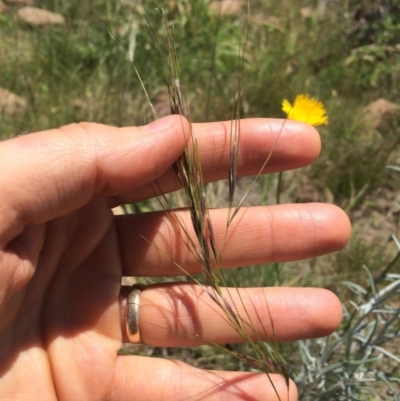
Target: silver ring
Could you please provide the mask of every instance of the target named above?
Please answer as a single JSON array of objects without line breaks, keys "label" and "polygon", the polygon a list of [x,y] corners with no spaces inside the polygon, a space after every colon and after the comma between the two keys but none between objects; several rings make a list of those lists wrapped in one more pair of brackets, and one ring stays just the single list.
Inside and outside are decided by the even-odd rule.
[{"label": "silver ring", "polygon": [[140,293],[144,290],[145,286],[144,284],[136,283],[131,287],[130,292],[127,299],[126,312],[126,328],[127,336],[130,342],[134,344],[141,344],[141,339],[139,327],[139,311]]}]

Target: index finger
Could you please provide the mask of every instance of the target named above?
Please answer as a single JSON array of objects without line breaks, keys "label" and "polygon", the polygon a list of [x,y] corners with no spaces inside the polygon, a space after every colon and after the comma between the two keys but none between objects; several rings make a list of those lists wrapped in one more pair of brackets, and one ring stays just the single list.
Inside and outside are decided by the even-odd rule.
[{"label": "index finger", "polygon": [[[320,137],[315,128],[307,124],[291,120],[260,118],[240,120],[240,131],[239,150],[237,163],[238,167],[237,173],[238,177],[258,174],[264,165],[262,173],[270,173],[298,168],[308,165],[318,157],[321,147]],[[232,121],[201,123],[192,123],[192,136],[196,138],[198,144],[204,181],[211,182],[227,178],[230,161],[230,138],[232,127]],[[168,193],[179,189],[181,185],[172,166],[155,182],[145,185],[131,193],[127,193],[116,198],[117,204],[130,203],[151,198],[157,195]]]},{"label": "index finger", "polygon": [[39,132],[14,138],[0,143],[0,170],[5,173],[0,176],[0,243],[7,243],[21,233],[27,224],[40,224],[74,211],[88,203],[96,196],[107,198],[131,191],[157,179],[169,168],[184,150],[187,144],[190,129],[186,119],[176,116],[169,116],[142,127],[130,127],[120,128],[91,123],[72,124],[58,129]]}]

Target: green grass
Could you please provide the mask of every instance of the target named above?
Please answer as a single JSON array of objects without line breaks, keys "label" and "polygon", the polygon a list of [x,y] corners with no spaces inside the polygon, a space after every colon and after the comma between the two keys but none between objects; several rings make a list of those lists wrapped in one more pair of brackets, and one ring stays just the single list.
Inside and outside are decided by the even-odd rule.
[{"label": "green grass", "polygon": [[[254,267],[251,271],[239,269],[226,279],[248,286],[263,284],[274,285],[277,281],[290,284],[327,286],[348,296],[348,292],[339,285],[340,280],[357,278],[364,263],[377,275],[396,253],[392,243],[387,245],[389,236],[397,231],[395,199],[398,190],[398,174],[384,168],[387,163],[399,163],[400,119],[394,117],[373,128],[366,126],[361,112],[371,101],[381,98],[400,104],[400,53],[396,45],[400,40],[400,23],[393,17],[400,7],[382,2],[349,0],[342,2],[327,2],[325,10],[318,1],[274,0],[270,1],[254,0],[251,4],[252,12],[243,81],[243,97],[240,107],[243,117],[283,117],[281,102],[283,98],[293,99],[298,92],[307,93],[320,99],[327,106],[330,124],[320,129],[323,145],[321,157],[314,165],[285,179],[283,201],[313,200],[301,186],[299,176],[304,175],[319,200],[331,200],[345,208],[357,227],[349,247],[336,255],[292,264],[290,268],[279,266]],[[4,138],[84,120],[117,125],[138,125],[152,120],[151,113],[135,73],[124,52],[135,37],[134,61],[154,104],[162,110],[167,110],[164,71],[157,46],[140,9],[123,1],[95,0],[88,2],[38,0],[36,6],[63,14],[68,22],[65,26],[35,28],[17,21],[14,11],[0,16],[0,86],[26,99],[28,106],[25,113],[10,115],[0,112],[0,137]],[[207,1],[180,0],[164,2],[150,0],[145,2],[149,20],[157,34],[162,32],[159,14],[155,9],[164,7],[169,21],[173,23],[182,81],[193,121],[230,120],[241,30],[238,17],[211,14]],[[261,179],[250,199],[252,203],[274,203],[277,177]],[[205,349],[184,358],[201,360],[202,366],[210,366],[211,354]],[[136,210],[149,210],[155,203],[136,204]],[[304,7],[312,11],[306,16]],[[222,362],[212,361],[215,366]]]}]

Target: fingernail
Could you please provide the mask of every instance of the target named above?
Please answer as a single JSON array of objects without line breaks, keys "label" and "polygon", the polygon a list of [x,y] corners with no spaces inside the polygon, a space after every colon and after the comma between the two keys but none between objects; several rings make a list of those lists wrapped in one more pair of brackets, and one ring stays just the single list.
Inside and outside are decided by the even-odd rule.
[{"label": "fingernail", "polygon": [[171,115],[159,119],[155,121],[154,121],[147,125],[147,129],[152,133],[155,133],[163,131],[171,127],[175,118],[175,116]]}]

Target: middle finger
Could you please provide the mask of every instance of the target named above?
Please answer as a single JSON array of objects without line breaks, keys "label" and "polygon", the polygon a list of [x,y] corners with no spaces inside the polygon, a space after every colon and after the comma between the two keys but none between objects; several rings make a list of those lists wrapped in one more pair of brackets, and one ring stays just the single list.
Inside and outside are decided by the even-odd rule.
[{"label": "middle finger", "polygon": [[[225,268],[274,262],[298,260],[313,257],[340,249],[347,242],[350,232],[349,220],[342,210],[333,205],[310,203],[242,208],[226,233],[227,209],[210,210],[210,218],[212,222],[216,243],[221,255],[221,268]],[[193,250],[187,248],[187,235],[195,238],[189,212],[184,209],[174,213],[158,212],[119,216],[115,217],[120,244],[120,249],[124,276],[168,276],[199,273],[203,270]],[[177,223],[178,218],[182,225]]]}]

